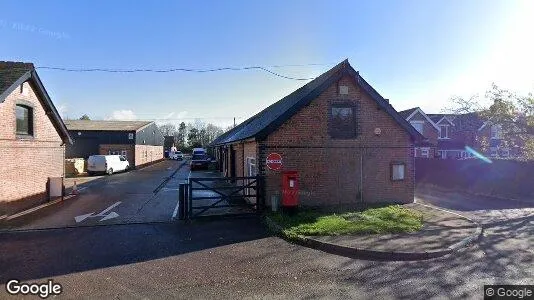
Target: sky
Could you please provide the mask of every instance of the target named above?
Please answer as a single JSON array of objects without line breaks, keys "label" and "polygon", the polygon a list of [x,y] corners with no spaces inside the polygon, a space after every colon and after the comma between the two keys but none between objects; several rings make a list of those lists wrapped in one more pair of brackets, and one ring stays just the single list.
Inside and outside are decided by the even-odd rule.
[{"label": "sky", "polygon": [[[485,92],[492,83],[521,93],[534,92],[534,1],[493,0],[411,1],[355,1],[276,0],[262,1],[84,1],[34,0],[22,1],[0,0],[0,60],[32,62],[38,67],[132,69],[208,68],[263,66],[270,70],[290,77],[313,78],[345,59],[383,96],[398,110],[419,106],[428,113],[440,113],[452,96],[467,97]],[[38,73],[53,101],[64,117],[77,118],[85,113],[94,119],[130,119],[155,120],[161,123],[200,120],[226,126],[243,121],[308,82],[281,78],[259,70],[225,71],[206,73],[177,72],[169,73],[126,73],[70,72],[38,68]]]}]

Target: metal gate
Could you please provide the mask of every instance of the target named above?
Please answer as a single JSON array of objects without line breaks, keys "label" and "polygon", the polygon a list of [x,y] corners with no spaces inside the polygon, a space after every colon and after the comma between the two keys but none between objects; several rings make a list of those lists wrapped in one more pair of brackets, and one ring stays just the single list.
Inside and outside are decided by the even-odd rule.
[{"label": "metal gate", "polygon": [[199,217],[229,215],[238,215],[258,213],[264,208],[264,200],[262,197],[261,187],[262,177],[258,176],[252,177],[195,177],[189,178],[187,183],[180,184],[179,193],[179,219],[191,219]]}]

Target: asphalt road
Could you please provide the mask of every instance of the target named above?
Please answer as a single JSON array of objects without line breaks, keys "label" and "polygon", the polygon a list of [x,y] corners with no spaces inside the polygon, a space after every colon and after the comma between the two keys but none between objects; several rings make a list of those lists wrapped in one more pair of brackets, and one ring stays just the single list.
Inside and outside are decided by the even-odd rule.
[{"label": "asphalt road", "polygon": [[147,222],[170,222],[171,218],[178,201],[178,185],[189,176],[189,168],[186,162],[167,160],[139,170],[121,173],[116,173],[111,176],[102,176],[90,181],[78,179],[83,184],[78,184],[79,195],[54,205],[45,208],[3,224],[2,229],[38,229],[117,224]]},{"label": "asphalt road", "polygon": [[[270,237],[258,219],[252,218],[213,220],[208,222],[135,224],[58,229],[23,232],[0,233],[0,280],[2,284],[13,278],[34,282],[44,282],[48,277],[63,285],[64,291],[60,298],[90,298],[151,299],[170,298],[196,299],[200,298],[231,299],[241,298],[264,299],[308,299],[312,298],[373,299],[483,298],[482,289],[484,284],[533,284],[534,278],[534,230],[531,204],[517,208],[509,201],[435,192],[430,195],[420,194],[418,200],[469,214],[485,224],[485,233],[483,239],[458,253],[434,260],[411,262],[377,262],[353,259],[329,254],[288,243],[276,237]],[[1,287],[0,298],[6,298],[5,288]]]}]

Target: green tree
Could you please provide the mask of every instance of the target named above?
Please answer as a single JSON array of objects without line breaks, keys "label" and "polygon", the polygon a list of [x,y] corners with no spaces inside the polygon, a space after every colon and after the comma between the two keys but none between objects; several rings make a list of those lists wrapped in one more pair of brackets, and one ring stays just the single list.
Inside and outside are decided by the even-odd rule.
[{"label": "green tree", "polygon": [[508,90],[499,88],[496,84],[492,84],[491,88],[487,92],[485,97],[491,105],[487,106],[481,105],[478,96],[473,96],[468,99],[459,97],[451,98],[452,106],[446,110],[456,113],[466,113],[475,112],[484,122],[488,122],[488,125],[497,125],[500,127],[502,143],[508,147],[520,147],[525,158],[530,159],[534,158],[534,98],[532,93],[525,96],[520,95]]},{"label": "green tree", "polygon": [[86,114],[82,115],[79,119],[80,120],[91,120],[89,116]]}]

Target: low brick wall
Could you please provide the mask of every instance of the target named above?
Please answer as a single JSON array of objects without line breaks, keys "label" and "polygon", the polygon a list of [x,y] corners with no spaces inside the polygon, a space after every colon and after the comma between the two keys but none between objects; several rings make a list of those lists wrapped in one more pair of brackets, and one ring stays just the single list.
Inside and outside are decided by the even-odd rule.
[{"label": "low brick wall", "polygon": [[162,160],[164,157],[163,150],[163,146],[140,145],[135,145],[135,167],[139,167],[153,163]]},{"label": "low brick wall", "polygon": [[444,188],[509,198],[529,200],[534,200],[534,162],[521,162],[505,160],[495,160],[491,163],[487,163],[477,159],[461,160],[421,159],[416,159],[416,186],[419,188],[430,185],[433,185]]}]

